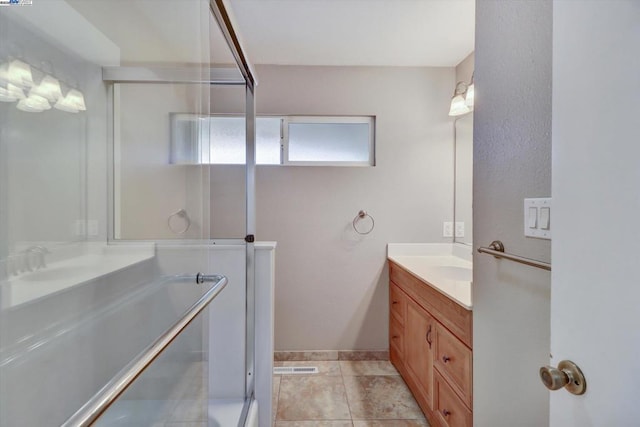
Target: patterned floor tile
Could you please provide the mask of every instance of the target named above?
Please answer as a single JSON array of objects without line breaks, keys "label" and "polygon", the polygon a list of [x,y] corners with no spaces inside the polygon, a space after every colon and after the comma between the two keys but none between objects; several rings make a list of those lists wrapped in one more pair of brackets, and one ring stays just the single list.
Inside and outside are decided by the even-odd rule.
[{"label": "patterned floor tile", "polygon": [[344,384],[341,376],[298,376],[288,375],[281,378],[278,406],[276,420],[283,421],[328,420],[347,420],[351,419],[349,408],[347,402]]},{"label": "patterned floor tile", "polygon": [[423,414],[403,380],[398,376],[344,376],[344,383],[353,420],[390,419],[394,420],[403,419],[423,419]]},{"label": "patterned floor tile", "polygon": [[420,420],[365,420],[353,421],[354,427],[430,427],[426,419],[422,419]]},{"label": "patterned floor tile", "polygon": [[340,368],[343,376],[354,376],[399,375],[398,371],[395,368],[389,361],[340,361]]},{"label": "patterned floor tile", "polygon": [[352,427],[353,425],[350,420],[341,420],[339,421],[284,421],[276,422],[275,427]]}]

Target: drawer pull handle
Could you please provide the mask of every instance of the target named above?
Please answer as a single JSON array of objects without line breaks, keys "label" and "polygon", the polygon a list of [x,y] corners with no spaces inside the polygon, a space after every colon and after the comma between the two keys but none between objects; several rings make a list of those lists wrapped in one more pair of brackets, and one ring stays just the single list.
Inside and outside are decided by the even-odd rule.
[{"label": "drawer pull handle", "polygon": [[393,339],[397,339],[400,337],[397,335],[393,335],[392,337]]},{"label": "drawer pull handle", "polygon": [[392,301],[392,303],[393,305],[398,304],[398,301]]},{"label": "drawer pull handle", "polygon": [[432,346],[431,332],[432,334],[432,325],[429,325],[429,327],[426,334],[426,340],[428,343],[430,350]]},{"label": "drawer pull handle", "polygon": [[451,415],[451,412],[446,409],[443,409],[442,414],[443,412],[444,417],[449,417],[447,416]]},{"label": "drawer pull handle", "polygon": [[442,359],[445,364],[447,363],[452,359],[449,356],[445,355],[443,355]]}]

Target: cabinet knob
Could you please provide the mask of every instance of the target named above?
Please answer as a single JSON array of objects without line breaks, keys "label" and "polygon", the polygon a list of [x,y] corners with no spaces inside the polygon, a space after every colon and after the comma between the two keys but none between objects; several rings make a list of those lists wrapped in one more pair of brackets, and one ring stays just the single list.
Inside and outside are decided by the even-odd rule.
[{"label": "cabinet knob", "polygon": [[445,364],[449,362],[452,359],[449,356],[445,355],[443,355],[442,360]]},{"label": "cabinet knob", "polygon": [[398,301],[392,301],[392,303],[393,305],[398,304]]},{"label": "cabinet knob", "polygon": [[586,389],[586,380],[581,370],[571,361],[564,360],[558,363],[558,368],[547,366],[540,368],[539,374],[544,385],[550,390],[557,390],[564,387],[572,394],[580,395],[585,393]]},{"label": "cabinet knob", "polygon": [[451,412],[446,409],[444,409],[443,408],[442,413],[445,416],[443,417],[447,417],[452,414],[451,413]]}]

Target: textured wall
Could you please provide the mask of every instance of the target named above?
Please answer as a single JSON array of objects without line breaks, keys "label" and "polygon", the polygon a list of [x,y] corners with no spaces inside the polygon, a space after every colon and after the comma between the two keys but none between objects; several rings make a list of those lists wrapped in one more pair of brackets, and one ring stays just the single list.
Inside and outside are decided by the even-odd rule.
[{"label": "textured wall", "polygon": [[[479,95],[476,99],[474,123],[474,246],[485,246],[495,239],[502,240],[508,252],[545,261],[550,260],[550,242],[528,238],[523,236],[523,199],[527,197],[549,197],[551,192],[551,85],[552,5],[550,1],[512,2],[481,0],[476,5],[476,33],[475,80]],[[549,361],[550,276],[549,272],[480,254],[474,253],[474,417],[476,426],[514,425],[521,426],[542,426],[548,424],[548,392],[540,383],[537,370]]]}]

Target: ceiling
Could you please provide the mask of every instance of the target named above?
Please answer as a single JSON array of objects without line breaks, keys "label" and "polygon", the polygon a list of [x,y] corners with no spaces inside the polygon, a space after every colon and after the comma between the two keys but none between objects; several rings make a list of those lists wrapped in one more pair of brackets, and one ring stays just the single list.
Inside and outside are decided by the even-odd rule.
[{"label": "ceiling", "polygon": [[[170,65],[185,63],[202,63],[233,64],[234,60],[221,32],[210,13],[208,0],[129,0],[116,3],[112,0],[66,0],[87,22],[113,42],[119,48],[120,65],[139,63],[153,63]],[[50,26],[57,24],[53,22]]]},{"label": "ceiling", "polygon": [[257,64],[319,65],[354,66],[455,66],[474,50],[475,16],[475,0],[228,0],[245,49],[252,63]]}]

